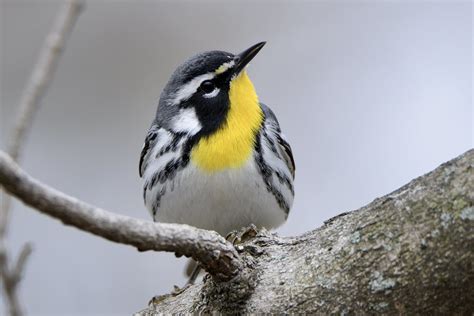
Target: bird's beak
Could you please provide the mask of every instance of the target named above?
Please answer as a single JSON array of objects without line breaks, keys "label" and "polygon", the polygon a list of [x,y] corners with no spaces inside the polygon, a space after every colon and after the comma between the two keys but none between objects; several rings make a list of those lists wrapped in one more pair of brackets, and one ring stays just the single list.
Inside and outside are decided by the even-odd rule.
[{"label": "bird's beak", "polygon": [[234,74],[237,75],[242,71],[245,67],[257,54],[266,43],[267,42],[261,42],[252,46],[241,53],[235,56],[235,59]]}]

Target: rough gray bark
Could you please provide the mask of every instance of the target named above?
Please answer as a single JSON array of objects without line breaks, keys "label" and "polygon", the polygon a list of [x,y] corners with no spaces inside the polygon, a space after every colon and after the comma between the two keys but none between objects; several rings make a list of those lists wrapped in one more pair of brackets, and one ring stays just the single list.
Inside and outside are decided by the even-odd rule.
[{"label": "rough gray bark", "polygon": [[220,282],[208,276],[200,283],[189,287],[179,294],[161,296],[155,299],[152,305],[137,314],[144,315],[205,312],[242,313],[364,314],[369,313],[400,314],[472,314],[474,310],[474,272],[473,267],[474,253],[474,175],[473,171],[474,149],[443,165],[432,172],[416,179],[393,193],[378,199],[356,211],[342,214],[327,221],[324,226],[301,236],[292,238],[283,238],[267,232],[260,232],[256,238],[244,242],[236,248],[247,265],[240,275],[229,282]]}]

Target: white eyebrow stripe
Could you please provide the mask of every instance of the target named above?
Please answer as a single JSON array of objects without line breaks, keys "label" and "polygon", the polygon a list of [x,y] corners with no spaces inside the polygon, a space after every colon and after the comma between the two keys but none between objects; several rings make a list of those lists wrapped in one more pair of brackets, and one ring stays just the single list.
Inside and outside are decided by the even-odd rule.
[{"label": "white eyebrow stripe", "polygon": [[197,90],[203,81],[212,79],[216,76],[215,75],[214,73],[205,73],[207,74],[200,75],[196,77],[187,83],[183,86],[176,92],[173,100],[172,101],[172,105],[176,105],[185,100],[189,99]]}]

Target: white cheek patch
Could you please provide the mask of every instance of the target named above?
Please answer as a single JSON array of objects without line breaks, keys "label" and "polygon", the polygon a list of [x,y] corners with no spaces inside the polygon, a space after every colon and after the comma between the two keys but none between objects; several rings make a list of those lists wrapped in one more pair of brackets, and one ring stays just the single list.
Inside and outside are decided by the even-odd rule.
[{"label": "white cheek patch", "polygon": [[215,77],[215,74],[211,73],[207,73],[196,77],[187,83],[177,91],[174,98],[172,102],[173,105],[179,104],[182,101],[189,99],[197,90],[203,81],[208,80],[209,80]]},{"label": "white cheek patch", "polygon": [[207,98],[211,98],[217,96],[220,91],[220,89],[218,88],[216,88],[211,92],[203,95],[203,97]]},{"label": "white cheek patch", "polygon": [[172,121],[171,128],[174,132],[182,132],[186,133],[190,135],[194,135],[201,130],[202,126],[197,116],[194,108],[187,108],[185,109],[180,109],[177,115],[173,117]]}]

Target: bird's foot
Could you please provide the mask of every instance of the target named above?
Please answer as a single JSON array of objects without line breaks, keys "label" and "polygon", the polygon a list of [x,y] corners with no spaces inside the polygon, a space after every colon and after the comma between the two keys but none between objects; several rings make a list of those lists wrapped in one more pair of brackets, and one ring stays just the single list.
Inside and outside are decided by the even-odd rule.
[{"label": "bird's foot", "polygon": [[235,230],[231,232],[226,236],[226,240],[230,242],[234,245],[237,245],[249,240],[255,237],[258,233],[258,228],[253,224],[252,224],[247,227],[244,227],[239,230]]}]

